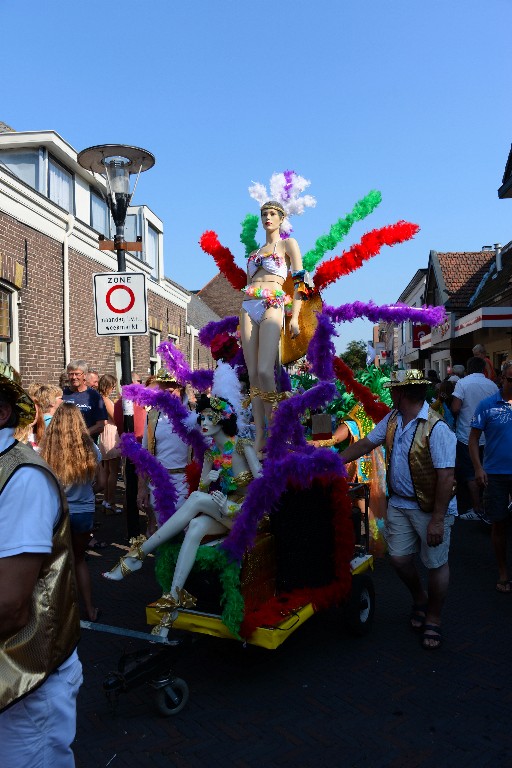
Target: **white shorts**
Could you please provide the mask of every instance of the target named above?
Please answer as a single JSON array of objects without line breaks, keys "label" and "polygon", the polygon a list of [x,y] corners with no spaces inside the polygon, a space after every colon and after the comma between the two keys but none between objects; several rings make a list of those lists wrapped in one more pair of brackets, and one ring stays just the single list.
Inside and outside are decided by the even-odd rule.
[{"label": "white shorts", "polygon": [[388,551],[391,556],[402,557],[418,553],[423,563],[427,569],[434,569],[440,567],[448,562],[451,528],[454,521],[454,516],[449,514],[445,516],[443,541],[439,545],[434,547],[427,544],[427,528],[432,515],[423,512],[419,509],[409,509],[396,507],[388,502],[387,517],[385,528],[385,538],[388,545]]},{"label": "white shorts", "polygon": [[82,666],[75,651],[72,657],[57,670],[37,689],[0,714],[0,767],[5,768],[74,768],[75,762],[71,746],[76,734],[76,699],[82,680]]}]

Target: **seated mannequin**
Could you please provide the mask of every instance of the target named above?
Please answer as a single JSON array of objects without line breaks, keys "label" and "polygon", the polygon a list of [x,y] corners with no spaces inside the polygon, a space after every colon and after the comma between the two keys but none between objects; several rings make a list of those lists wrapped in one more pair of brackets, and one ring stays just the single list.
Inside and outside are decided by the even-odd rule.
[{"label": "seated mannequin", "polygon": [[181,547],[172,582],[170,593],[163,598],[167,608],[175,608],[189,604],[190,596],[182,589],[193,566],[198,548],[203,538],[208,535],[224,535],[229,531],[240,508],[249,482],[260,473],[261,467],[251,442],[237,437],[237,416],[230,402],[219,397],[202,395],[197,402],[198,423],[204,436],[212,439],[212,446],[205,454],[199,490],[192,493],[181,507],[146,541],[142,537],[111,571],[103,574],[105,578],[117,581],[140,569],[146,556],[154,551],[161,545],[186,529],[185,537]]}]

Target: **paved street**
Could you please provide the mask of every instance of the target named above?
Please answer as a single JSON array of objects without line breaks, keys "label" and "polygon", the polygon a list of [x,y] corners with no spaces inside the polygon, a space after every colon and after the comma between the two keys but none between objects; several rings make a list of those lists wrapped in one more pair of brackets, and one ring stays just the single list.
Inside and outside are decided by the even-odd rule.
[{"label": "paved street", "polygon": [[[145,685],[122,695],[115,713],[110,710],[102,690],[103,677],[115,667],[122,652],[148,647],[146,643],[84,630],[79,650],[86,677],[78,701],[78,731],[75,751],[79,768],[164,766],[168,767],[343,766],[354,768],[398,768],[512,765],[512,738],[507,715],[512,696],[509,660],[512,595],[497,594],[488,530],[479,523],[455,522],[452,551],[452,587],[445,613],[445,644],[438,652],[425,652],[407,623],[410,601],[386,561],[378,561],[374,573],[378,604],[373,631],[366,638],[353,638],[326,616],[314,616],[276,651],[243,646],[230,641],[198,636],[176,658],[176,672],[190,684],[190,702],[180,714],[166,719],[154,711],[154,691]],[[101,622],[146,631],[144,605],[159,594],[149,561],[142,572],[119,584],[107,583],[98,574],[115,562],[121,551],[113,546],[92,555],[90,561],[96,603],[102,608]],[[122,518],[103,518],[99,538],[125,546]]]}]

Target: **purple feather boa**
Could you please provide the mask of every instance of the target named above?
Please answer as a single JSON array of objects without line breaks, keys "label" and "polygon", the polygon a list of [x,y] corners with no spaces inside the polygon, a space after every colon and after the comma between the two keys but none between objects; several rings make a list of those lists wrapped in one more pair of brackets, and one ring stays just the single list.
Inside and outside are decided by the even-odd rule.
[{"label": "purple feather boa", "polygon": [[316,477],[331,474],[347,476],[345,466],[336,452],[324,448],[316,449],[312,448],[311,453],[287,453],[281,461],[267,460],[264,464],[262,475],[251,482],[241,511],[230,533],[221,546],[233,560],[240,561],[246,551],[254,545],[259,523],[265,514],[271,512],[286,489],[290,480],[298,488],[308,488]]},{"label": "purple feather boa", "polygon": [[136,383],[122,387],[123,397],[136,402],[140,405],[155,408],[161,411],[168,417],[177,435],[187,444],[192,446],[195,458],[198,462],[202,463],[207,445],[201,433],[195,428],[188,430],[184,423],[190,417],[190,413],[181,402],[179,398],[167,391],[148,389]]},{"label": "purple feather boa", "polygon": [[321,380],[333,381],[334,377],[333,358],[336,352],[332,337],[338,335],[332,322],[328,315],[324,311],[317,314],[318,323],[312,338],[308,347],[307,358],[311,364],[313,373]]},{"label": "purple feather boa", "polygon": [[270,437],[267,442],[267,458],[263,465],[262,475],[251,482],[240,513],[235,522],[231,532],[222,545],[232,559],[240,561],[245,551],[251,548],[256,537],[258,524],[265,514],[270,513],[286,489],[289,482],[301,488],[308,487],[316,476],[332,473],[346,475],[345,467],[337,453],[326,449],[317,449],[307,444],[299,417],[307,408],[317,408],[331,400],[337,391],[335,385],[323,382],[302,394],[281,402],[274,415]]},{"label": "purple feather boa", "polygon": [[372,302],[366,303],[356,302],[335,307],[324,305],[323,313],[327,315],[335,322],[350,322],[355,319],[365,317],[373,322],[383,321],[392,322],[399,324],[407,320],[417,323],[422,323],[434,326],[438,325],[444,321],[446,317],[445,307],[439,306],[424,306],[420,308],[413,307],[400,303],[393,305],[376,305]]},{"label": "purple feather boa", "polygon": [[[300,395],[296,395],[280,403],[273,416],[271,432],[266,445],[266,452],[267,460],[264,466],[270,461],[279,461],[285,451],[291,448],[305,449],[307,445],[304,435],[304,431],[300,422],[300,416],[308,409],[316,409],[328,403],[336,396],[337,390],[334,384],[323,382],[313,387]],[[306,449],[312,452],[317,451],[312,446]]]},{"label": "purple feather boa", "polygon": [[217,335],[224,332],[229,333],[234,333],[237,329],[239,322],[239,316],[228,316],[219,321],[213,321],[204,326],[199,333],[199,341],[203,346],[210,347],[213,340]]},{"label": "purple feather boa", "polygon": [[133,433],[124,433],[120,438],[119,447],[120,453],[134,463],[137,474],[147,476],[153,488],[155,506],[159,527],[170,518],[176,510],[177,494],[175,487],[168,472],[158,460],[150,452],[137,442]]},{"label": "purple feather boa", "polygon": [[203,392],[207,390],[213,383],[213,370],[199,369],[195,371],[191,370],[182,352],[174,345],[172,341],[164,341],[159,346],[157,351],[161,356],[165,363],[170,373],[175,376],[176,380],[183,385],[189,383],[196,389]]}]

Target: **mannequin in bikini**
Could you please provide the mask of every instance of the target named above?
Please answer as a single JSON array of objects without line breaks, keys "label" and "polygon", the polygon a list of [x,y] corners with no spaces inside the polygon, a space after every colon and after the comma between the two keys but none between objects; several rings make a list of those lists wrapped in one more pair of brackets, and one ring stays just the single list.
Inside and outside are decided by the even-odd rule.
[{"label": "mannequin in bikini", "polygon": [[266,244],[250,255],[247,268],[248,284],[243,290],[247,297],[243,302],[240,318],[241,341],[250,381],[250,391],[256,430],[255,449],[260,459],[265,445],[265,423],[270,424],[273,409],[281,398],[277,392],[274,369],[284,317],[284,307],[290,300],[281,289],[290,268],[295,286],[290,324],[290,334],[293,339],[300,333],[298,321],[301,305],[301,297],[298,289],[304,277],[301,255],[297,241],[291,237],[284,240],[280,239],[280,226],[286,214],[281,204],[275,201],[268,201],[261,208],[261,219],[266,235]]},{"label": "mannequin in bikini", "polygon": [[194,563],[198,547],[205,536],[210,535],[222,536],[229,531],[240,508],[249,482],[260,473],[261,468],[251,441],[237,438],[237,417],[231,403],[217,396],[201,395],[197,402],[198,423],[204,436],[212,439],[212,446],[205,454],[199,490],[192,493],[181,507],[147,541],[142,537],[111,571],[102,575],[109,580],[118,581],[140,569],[146,556],[154,551],[162,544],[186,529],[185,537],[181,547],[174,574],[170,592],[162,598],[168,610],[191,605],[194,600],[183,588]]}]

